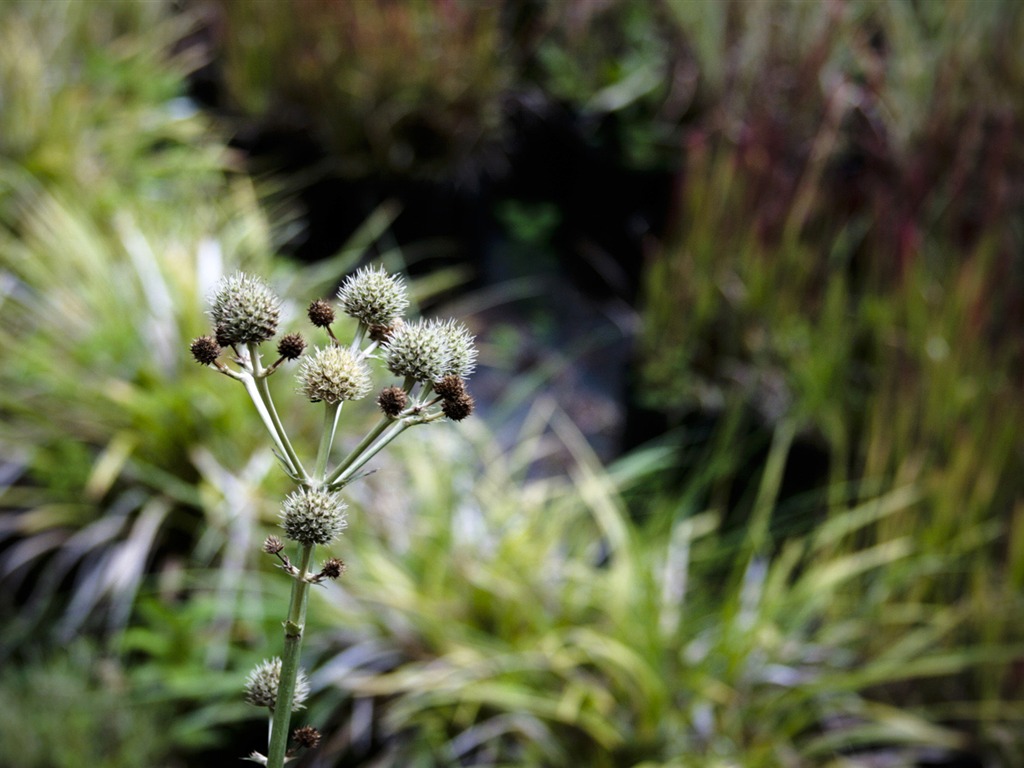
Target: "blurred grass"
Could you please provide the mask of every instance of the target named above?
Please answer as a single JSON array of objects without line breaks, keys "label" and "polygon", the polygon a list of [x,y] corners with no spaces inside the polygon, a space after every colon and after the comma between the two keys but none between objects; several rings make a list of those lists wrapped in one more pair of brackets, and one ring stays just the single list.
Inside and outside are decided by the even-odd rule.
[{"label": "blurred grass", "polygon": [[[350,573],[342,587],[331,587],[312,611],[336,629],[332,638],[316,633],[318,706],[339,729],[317,766],[348,755],[374,765],[724,765],[763,766],[858,765],[879,747],[911,764],[929,750],[966,748],[982,724],[948,718],[950,711],[1000,713],[985,727],[1019,734],[1019,707],[981,697],[955,682],[964,672],[1005,670],[1020,654],[1020,645],[972,637],[977,604],[936,600],[928,594],[938,567],[951,570],[983,550],[990,539],[984,523],[963,526],[959,548],[941,557],[910,533],[855,546],[875,526],[922,515],[921,493],[910,485],[863,498],[809,535],[791,537],[773,554],[759,546],[754,528],[737,541],[719,536],[724,510],[687,506],[687,500],[665,495],[645,526],[633,524],[618,488],[644,487],[657,462],[656,453],[606,473],[555,404],[541,398],[525,422],[517,447],[502,455],[483,429],[467,443],[444,434],[398,448],[399,455],[354,494],[360,506],[345,542]],[[537,476],[537,465],[558,446],[575,457],[568,476]],[[1006,744],[990,745],[991,765],[1010,765],[1021,743],[1011,735]],[[914,697],[930,686],[946,685],[946,697]],[[396,476],[409,473],[410,494],[394,492]],[[766,476],[762,489],[772,506],[773,480]]]}]

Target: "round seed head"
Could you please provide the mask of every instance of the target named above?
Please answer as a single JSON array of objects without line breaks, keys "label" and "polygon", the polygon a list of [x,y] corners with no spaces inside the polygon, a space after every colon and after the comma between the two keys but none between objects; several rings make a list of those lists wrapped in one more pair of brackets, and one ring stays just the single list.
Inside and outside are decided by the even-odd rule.
[{"label": "round seed head", "polygon": [[282,357],[289,360],[294,360],[301,356],[306,347],[306,343],[302,336],[296,333],[286,335],[279,340],[278,347],[278,354]]},{"label": "round seed head", "polygon": [[322,401],[333,404],[348,400],[355,400],[366,396],[371,388],[370,372],[366,364],[347,348],[332,346],[317,349],[316,355],[304,357],[298,376],[300,389],[311,402]]},{"label": "round seed head", "polygon": [[347,506],[339,494],[322,490],[301,489],[289,495],[284,501],[281,516],[281,525],[287,538],[303,544],[327,544],[337,538],[346,526],[345,510]]},{"label": "round seed head", "polygon": [[458,376],[449,374],[445,376],[434,385],[434,391],[440,396],[445,399],[457,399],[467,394],[464,380]]},{"label": "round seed head", "polygon": [[239,272],[221,279],[214,293],[210,313],[216,331],[218,343],[222,346],[233,344],[259,343],[268,340],[276,333],[280,315],[280,301],[261,278]]},{"label": "round seed head", "polygon": [[462,322],[451,319],[439,324],[439,328],[449,349],[449,359],[448,364],[444,371],[445,375],[453,375],[465,380],[474,372],[477,353],[473,336]]},{"label": "round seed head", "polygon": [[[272,710],[276,707],[276,699],[280,681],[282,662],[278,656],[260,663],[249,673],[245,685],[245,697],[247,702],[255,706],[266,707]],[[300,669],[297,676],[293,700],[293,709],[301,709],[304,701],[308,698],[310,688],[308,676]]]},{"label": "round seed head", "polygon": [[389,369],[395,375],[412,378],[420,382],[433,382],[444,376],[449,363],[449,351],[445,336],[438,323],[420,320],[412,323],[405,323],[398,327],[382,349],[382,355]]},{"label": "round seed head", "polygon": [[471,415],[474,409],[475,403],[472,397],[468,393],[458,398],[450,399],[445,399],[442,404],[442,410],[447,417],[454,421],[460,421]]},{"label": "round seed head", "polygon": [[221,353],[221,349],[216,340],[209,336],[201,336],[192,341],[190,350],[196,362],[205,365],[209,365],[215,362]]},{"label": "round seed head", "polygon": [[347,278],[339,288],[338,299],[344,312],[369,326],[388,326],[405,311],[408,305],[404,283],[400,277],[390,275],[382,268],[363,268]]},{"label": "round seed head", "polygon": [[309,319],[314,326],[326,328],[332,324],[335,318],[334,310],[328,302],[321,299],[319,299],[312,302],[309,307],[307,313]]},{"label": "round seed head", "polygon": [[395,386],[391,386],[382,390],[379,395],[377,402],[382,411],[388,416],[395,417],[408,405],[408,396],[403,388]]}]

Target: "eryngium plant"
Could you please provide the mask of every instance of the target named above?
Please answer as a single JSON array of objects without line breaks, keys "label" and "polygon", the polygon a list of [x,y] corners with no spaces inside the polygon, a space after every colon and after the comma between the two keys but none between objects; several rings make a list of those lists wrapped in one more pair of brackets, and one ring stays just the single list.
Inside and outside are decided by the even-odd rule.
[{"label": "eryngium plant", "polygon": [[[238,272],[220,281],[211,300],[212,335],[196,338],[190,346],[194,359],[242,383],[267,429],[280,464],[298,487],[282,501],[281,521],[284,537],[298,549],[296,562],[286,552],[286,543],[276,536],[267,536],[262,551],[279,559],[280,570],[293,580],[291,599],[284,626],[283,655],[262,663],[250,674],[246,686],[246,700],[269,711],[270,736],[267,756],[255,751],[245,759],[275,768],[280,768],[291,754],[288,743],[291,714],[308,695],[308,680],[298,667],[310,585],[339,577],[346,568],[340,559],[327,558],[318,571],[312,566],[316,547],[329,545],[340,536],[347,523],[341,489],[359,476],[359,469],[407,428],[446,419],[459,421],[471,414],[474,405],[464,383],[475,367],[476,352],[472,336],[463,324],[454,320],[405,322],[400,315],[408,306],[403,280],[378,269],[362,269],[345,280],[338,292],[338,309],[359,321],[353,340],[342,344],[332,330],[334,307],[322,298],[311,303],[308,313],[311,324],[326,331],[327,342],[303,357],[307,344],[300,334],[287,334],[278,341],[276,360],[265,366],[261,344],[276,336],[280,319],[280,301],[263,279]],[[280,419],[266,380],[285,363],[302,357],[295,390],[323,408],[323,429],[312,470],[299,458]],[[369,361],[379,356],[401,383],[384,386],[376,398],[383,416],[348,455],[332,465],[331,452],[342,406],[346,401],[362,399],[374,389]],[[319,740],[315,730],[306,725],[293,733],[293,751],[315,745]]]}]

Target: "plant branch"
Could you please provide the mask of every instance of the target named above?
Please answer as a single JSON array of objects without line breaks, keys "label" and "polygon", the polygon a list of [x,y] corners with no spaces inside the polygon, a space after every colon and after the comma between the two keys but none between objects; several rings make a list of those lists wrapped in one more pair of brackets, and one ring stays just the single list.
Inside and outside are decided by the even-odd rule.
[{"label": "plant branch", "polygon": [[340,488],[364,465],[386,446],[414,423],[402,420],[393,425],[390,431],[385,434],[378,440],[360,453],[346,460],[347,463],[337,469],[325,482],[330,488]]},{"label": "plant branch", "polygon": [[333,444],[337,425],[343,404],[339,402],[333,404],[325,402],[324,420],[313,479],[318,484],[322,484],[325,477],[329,455]]},{"label": "plant branch", "polygon": [[290,464],[294,475],[303,483],[308,484],[309,479],[302,464],[292,446],[274,405],[265,372],[262,367],[257,344],[249,344],[248,348],[252,369],[252,378],[259,398],[262,402],[270,421],[271,432],[283,454]]}]

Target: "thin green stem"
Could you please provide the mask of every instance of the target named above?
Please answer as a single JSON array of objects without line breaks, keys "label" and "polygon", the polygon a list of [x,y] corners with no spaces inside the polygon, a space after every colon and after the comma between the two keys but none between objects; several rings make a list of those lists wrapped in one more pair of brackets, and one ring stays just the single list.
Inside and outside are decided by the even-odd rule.
[{"label": "thin green stem", "polygon": [[337,481],[338,477],[359,457],[361,453],[367,449],[393,422],[392,418],[384,417],[371,431],[367,433],[358,445],[354,448],[331,474],[324,480],[325,484],[330,485]]},{"label": "thin green stem", "polygon": [[367,448],[352,461],[341,471],[336,471],[326,483],[332,487],[340,487],[350,480],[354,474],[380,451],[413,424],[409,422],[401,421],[393,425],[392,429],[375,443]]},{"label": "thin green stem", "polygon": [[277,450],[278,454],[285,462],[290,473],[297,477],[302,477],[301,468],[293,463],[287,452],[271,416],[258,389],[257,380],[253,378],[251,374],[246,373],[240,378],[245,388],[268,432]]},{"label": "thin green stem", "polygon": [[313,481],[319,484],[324,482],[329,455],[333,444],[339,415],[342,407],[342,402],[336,403],[325,403],[324,420],[320,443],[318,451]]},{"label": "thin green stem", "polygon": [[315,544],[305,544],[302,548],[298,575],[293,582],[290,606],[285,628],[285,638],[280,679],[274,712],[268,754],[268,768],[283,768],[286,751],[302,643],[309,589],[309,583],[306,578],[315,548]]},{"label": "thin green stem", "polygon": [[350,351],[355,354],[359,352],[361,344],[367,330],[367,327],[364,323],[360,322],[354,335],[353,341],[350,346]]},{"label": "thin green stem", "polygon": [[252,367],[253,378],[257,392],[264,405],[273,427],[273,433],[276,433],[277,443],[290,463],[295,475],[304,483],[308,483],[308,477],[302,464],[292,446],[274,405],[266,375],[261,363],[257,344],[249,344],[248,348]]}]

